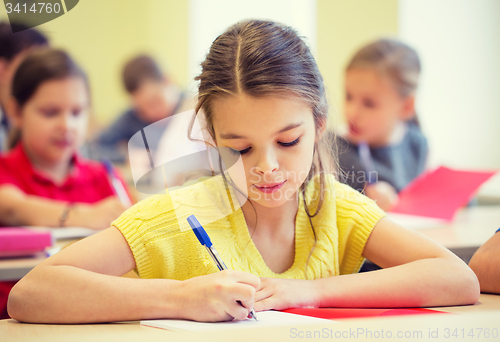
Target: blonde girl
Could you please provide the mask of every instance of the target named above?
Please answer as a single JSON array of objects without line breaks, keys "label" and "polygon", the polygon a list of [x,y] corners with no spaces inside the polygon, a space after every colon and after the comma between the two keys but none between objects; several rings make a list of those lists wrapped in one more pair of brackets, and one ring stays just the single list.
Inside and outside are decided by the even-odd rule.
[{"label": "blonde girl", "polygon": [[392,39],[380,39],[365,46],[356,52],[346,67],[345,78],[345,114],[348,128],[345,141],[341,139],[339,159],[344,182],[359,191],[363,191],[367,196],[375,200],[382,209],[389,210],[397,201],[397,193],[411,181],[424,171],[427,159],[428,149],[427,140],[420,129],[415,110],[415,99],[421,68],[419,56],[415,50],[402,42]]}]

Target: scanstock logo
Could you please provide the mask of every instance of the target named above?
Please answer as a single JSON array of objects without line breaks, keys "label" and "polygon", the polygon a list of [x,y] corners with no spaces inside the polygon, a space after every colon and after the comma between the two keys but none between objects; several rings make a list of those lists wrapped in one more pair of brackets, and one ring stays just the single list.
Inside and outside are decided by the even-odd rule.
[{"label": "scanstock logo", "polygon": [[[30,28],[40,25],[55,19],[65,14],[74,8],[78,4],[79,0],[3,0],[10,23],[21,23]],[[16,27],[11,27],[14,33],[20,30]]]}]

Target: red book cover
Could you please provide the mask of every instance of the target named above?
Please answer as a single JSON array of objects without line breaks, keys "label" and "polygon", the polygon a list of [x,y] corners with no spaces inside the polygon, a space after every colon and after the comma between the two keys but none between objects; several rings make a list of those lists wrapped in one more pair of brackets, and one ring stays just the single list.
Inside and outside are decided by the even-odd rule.
[{"label": "red book cover", "polygon": [[458,209],[467,204],[473,197],[480,186],[497,172],[485,172],[456,170],[445,167],[440,167],[425,173],[418,177],[399,193],[399,198],[398,202],[391,212],[412,215],[443,219],[451,221]]},{"label": "red book cover", "polygon": [[384,316],[405,315],[434,314],[447,313],[445,312],[422,308],[408,308],[386,309],[346,308],[295,308],[284,310],[283,312],[308,316],[325,319],[335,320],[368,317]]}]

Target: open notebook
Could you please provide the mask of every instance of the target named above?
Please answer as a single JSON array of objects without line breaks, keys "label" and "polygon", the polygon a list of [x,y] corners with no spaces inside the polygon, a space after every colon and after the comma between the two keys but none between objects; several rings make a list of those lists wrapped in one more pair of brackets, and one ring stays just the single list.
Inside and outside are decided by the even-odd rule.
[{"label": "open notebook", "polygon": [[207,323],[184,320],[169,320],[171,319],[149,320],[141,321],[140,324],[143,325],[159,328],[175,331],[214,331],[227,330],[285,326],[309,325],[318,324],[330,324],[334,322],[330,320],[276,311],[264,311],[257,313],[258,321],[252,319],[248,319],[243,321],[232,321],[211,323]]}]

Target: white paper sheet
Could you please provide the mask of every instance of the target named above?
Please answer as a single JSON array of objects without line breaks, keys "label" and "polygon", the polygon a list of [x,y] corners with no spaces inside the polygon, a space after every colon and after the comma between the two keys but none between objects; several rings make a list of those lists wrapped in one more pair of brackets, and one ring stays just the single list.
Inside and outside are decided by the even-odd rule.
[{"label": "white paper sheet", "polygon": [[248,319],[244,321],[231,321],[225,322],[207,323],[184,320],[149,320],[141,321],[140,324],[143,325],[159,328],[175,331],[214,331],[239,329],[260,328],[266,327],[285,326],[310,325],[315,324],[326,324],[334,322],[330,320],[293,314],[276,311],[265,311],[256,313],[258,320]]}]

